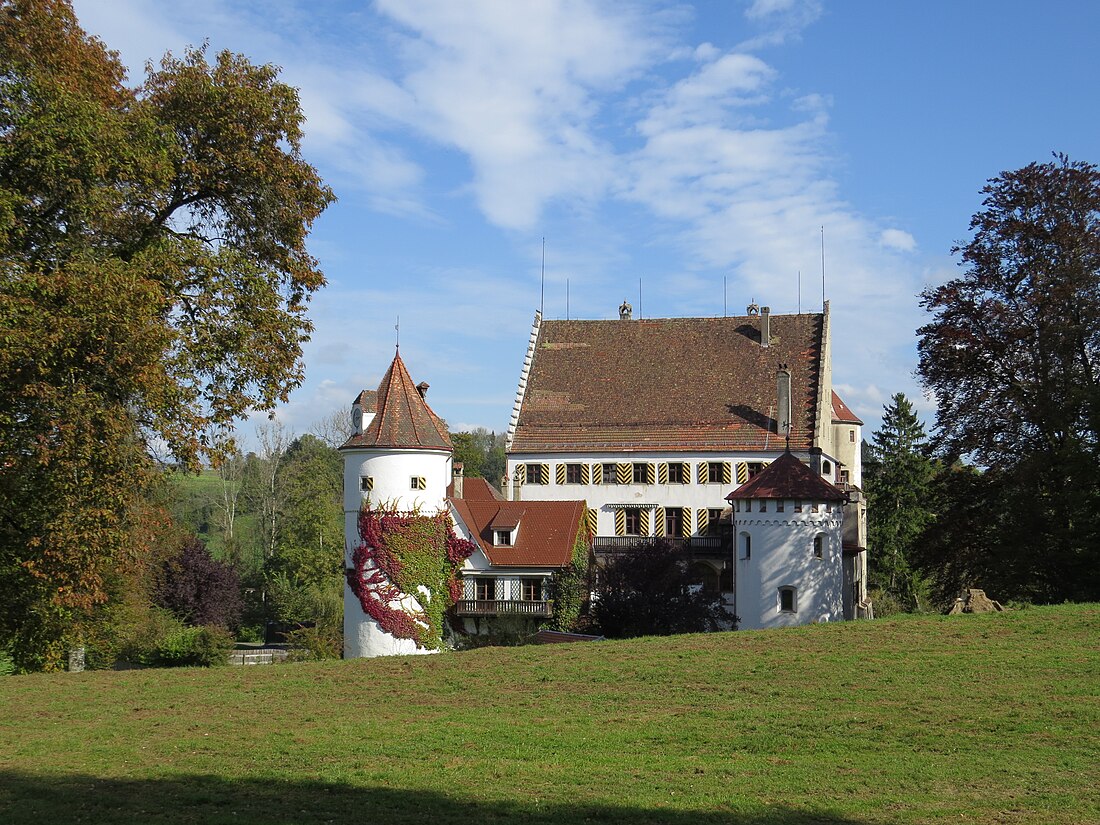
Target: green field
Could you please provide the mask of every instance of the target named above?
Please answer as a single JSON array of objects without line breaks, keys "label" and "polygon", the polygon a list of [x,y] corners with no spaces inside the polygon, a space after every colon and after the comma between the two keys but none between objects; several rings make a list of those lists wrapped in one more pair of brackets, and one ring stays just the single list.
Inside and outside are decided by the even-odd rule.
[{"label": "green field", "polygon": [[480,650],[427,657],[222,669],[35,675],[0,679],[0,822],[306,823],[603,822],[643,823],[1100,822],[1100,606],[1084,604],[978,616],[906,618],[762,632],[745,632],[573,645]]}]

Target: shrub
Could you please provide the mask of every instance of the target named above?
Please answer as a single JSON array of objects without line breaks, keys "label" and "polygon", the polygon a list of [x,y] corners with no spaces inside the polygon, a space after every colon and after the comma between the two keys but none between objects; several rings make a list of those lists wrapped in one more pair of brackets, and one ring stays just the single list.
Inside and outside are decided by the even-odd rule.
[{"label": "shrub", "polygon": [[183,541],[179,553],[166,561],[159,572],[154,593],[155,602],[188,624],[208,626],[215,625],[234,630],[238,626],[243,608],[239,578],[232,566],[214,560],[200,539],[192,536]]},{"label": "shrub", "polygon": [[172,631],[157,641],[147,653],[143,663],[153,666],[169,667],[176,666],[199,666],[206,667],[226,665],[228,661],[228,654],[234,647],[234,641],[230,633],[222,627],[214,626],[193,627],[183,626]]}]

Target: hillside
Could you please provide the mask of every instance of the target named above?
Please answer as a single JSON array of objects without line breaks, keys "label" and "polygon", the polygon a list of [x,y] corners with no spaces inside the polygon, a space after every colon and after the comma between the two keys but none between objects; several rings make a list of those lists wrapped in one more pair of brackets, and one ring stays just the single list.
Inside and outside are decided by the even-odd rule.
[{"label": "hillside", "polygon": [[1100,606],[1085,604],[978,616],[911,618],[801,628],[562,646],[483,650],[427,657],[209,670],[106,672],[0,678],[0,821],[311,823],[593,822],[668,823],[1100,822],[1100,656]]}]

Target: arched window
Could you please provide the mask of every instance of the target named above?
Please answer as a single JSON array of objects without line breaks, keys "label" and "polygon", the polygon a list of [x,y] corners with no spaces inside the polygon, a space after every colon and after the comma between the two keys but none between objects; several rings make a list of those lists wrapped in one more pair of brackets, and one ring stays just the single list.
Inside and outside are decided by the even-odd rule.
[{"label": "arched window", "polygon": [[824,543],[824,534],[818,533],[813,540],[813,556],[818,559],[823,559]]},{"label": "arched window", "polygon": [[751,559],[751,536],[747,533],[742,533],[740,537],[741,549],[741,554],[740,559],[747,560]]},{"label": "arched window", "polygon": [[797,613],[797,595],[796,588],[789,586],[783,586],[778,589],[778,612],[785,613]]}]

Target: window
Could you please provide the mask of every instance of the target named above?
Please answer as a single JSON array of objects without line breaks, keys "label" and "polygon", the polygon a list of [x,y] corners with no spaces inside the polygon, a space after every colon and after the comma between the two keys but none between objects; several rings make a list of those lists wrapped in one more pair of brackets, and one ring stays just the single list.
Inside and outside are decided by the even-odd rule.
[{"label": "window", "polygon": [[840,469],[840,479],[841,483],[850,483],[850,471],[846,469]]},{"label": "window", "polygon": [[767,512],[767,500],[762,498],[759,502],[759,512]]},{"label": "window", "polygon": [[822,461],[822,474],[828,476],[832,471],[832,464],[827,460]]},{"label": "window", "polygon": [[477,578],[475,581],[475,599],[478,601],[491,601],[496,599],[496,578]]},{"label": "window", "polygon": [[426,490],[426,481],[424,477],[413,476],[410,480],[410,489],[423,491]]},{"label": "window", "polygon": [[664,512],[665,516],[665,534],[668,536],[679,536],[683,535],[684,520],[683,515],[683,510],[680,508],[665,508]]},{"label": "window", "polygon": [[512,543],[511,538],[511,532],[508,530],[494,530],[494,544],[498,546],[511,546]]},{"label": "window", "polygon": [[849,437],[850,443],[855,443],[856,439],[855,434],[855,430],[850,428],[849,433]]},{"label": "window", "polygon": [[790,613],[797,613],[796,590],[794,587],[779,587],[778,594],[779,601],[778,608],[779,612]]},{"label": "window", "polygon": [[723,462],[708,462],[707,467],[707,483],[723,483]]},{"label": "window", "polygon": [[798,513],[803,512],[803,505],[802,501],[798,500],[794,502],[793,511]]},{"label": "window", "polygon": [[815,536],[813,542],[813,554],[816,559],[823,559],[823,535],[820,534]]},{"label": "window", "polygon": [[571,484],[582,484],[582,464],[566,464],[566,483]]},{"label": "window", "polygon": [[641,535],[640,515],[640,511],[632,509],[624,511],[625,521],[625,533],[628,535]]},{"label": "window", "polygon": [[360,492],[372,492],[374,488],[374,482],[373,477],[367,476],[360,476]]},{"label": "window", "polygon": [[542,601],[542,580],[538,578],[525,578],[521,580],[521,600],[526,601]]},{"label": "window", "polygon": [[750,479],[762,471],[764,466],[762,462],[749,462],[747,465],[748,476]]},{"label": "window", "polygon": [[723,511],[720,509],[708,509],[707,535],[719,535],[720,527],[719,522]]},{"label": "window", "polygon": [[776,512],[785,512],[785,500],[780,499],[776,501]]},{"label": "window", "polygon": [[643,463],[634,463],[632,466],[632,477],[633,483],[640,484],[648,484],[648,477],[647,464]]},{"label": "window", "polygon": [[605,463],[601,465],[602,479],[602,484],[617,484],[617,465],[614,463]]},{"label": "window", "polygon": [[751,559],[751,536],[747,533],[741,533],[741,558],[745,560]]},{"label": "window", "polygon": [[540,463],[532,463],[526,465],[526,482],[529,484],[544,485],[548,483],[548,466]]},{"label": "window", "polygon": [[813,502],[811,511],[814,513],[819,513],[821,510],[821,505],[817,502]]},{"label": "window", "polygon": [[683,463],[670,463],[668,466],[668,484],[682,484],[686,483],[686,476]]}]

